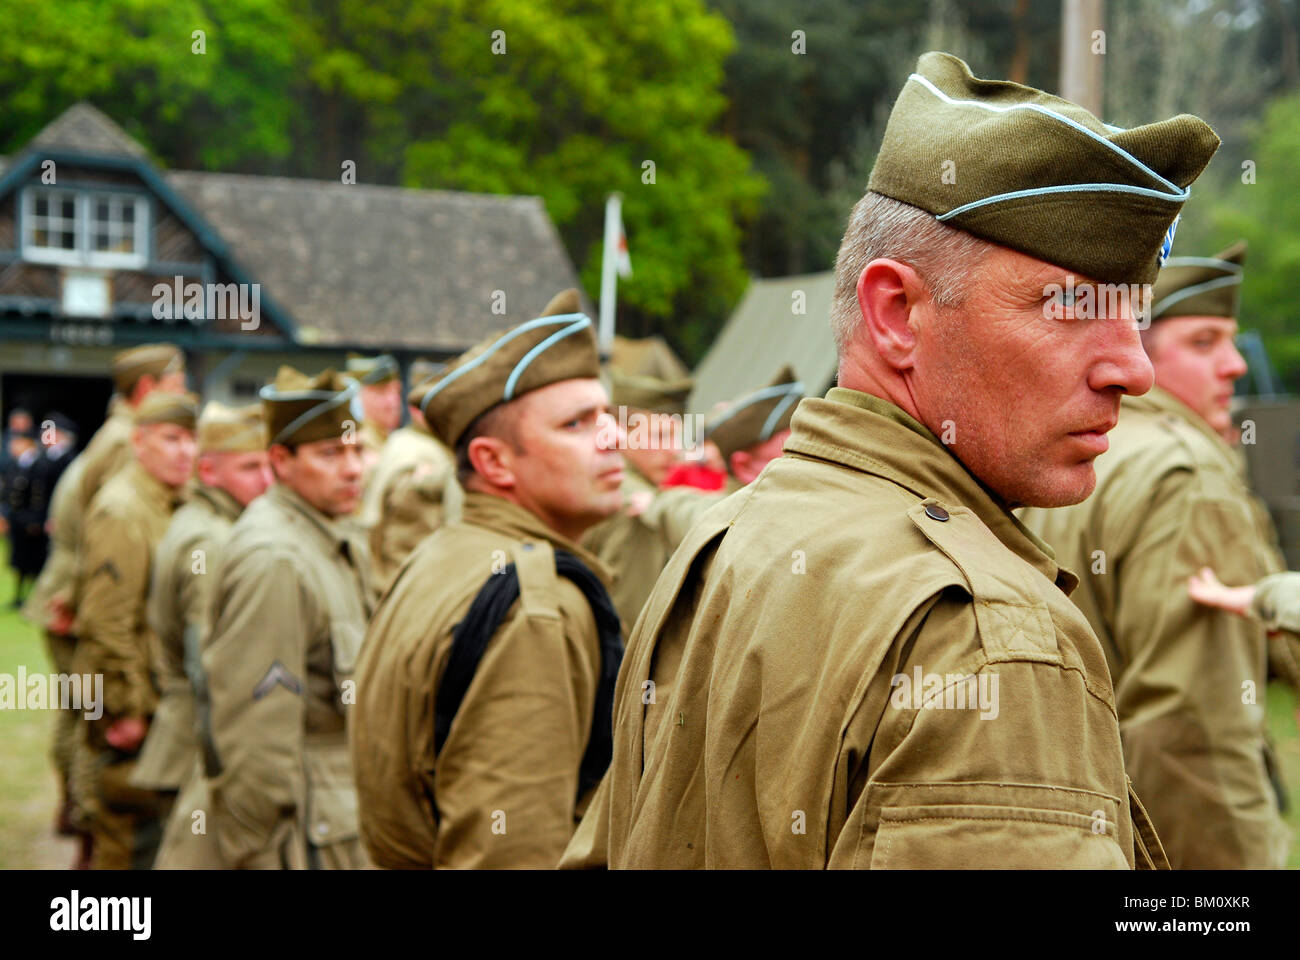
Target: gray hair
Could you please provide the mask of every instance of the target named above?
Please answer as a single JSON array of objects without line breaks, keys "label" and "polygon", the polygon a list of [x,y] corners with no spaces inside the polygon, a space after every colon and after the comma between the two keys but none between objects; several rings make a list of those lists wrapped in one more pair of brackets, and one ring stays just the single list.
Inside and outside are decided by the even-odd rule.
[{"label": "gray hair", "polygon": [[874,259],[887,258],[907,263],[915,269],[927,286],[934,304],[942,310],[957,307],[964,301],[972,268],[977,266],[993,245],[964,231],[944,225],[928,212],[877,193],[867,192],[853,208],[835,263],[835,286],[831,307],[831,325],[838,351],[842,354],[861,318],[857,295],[857,282],[864,268]]}]

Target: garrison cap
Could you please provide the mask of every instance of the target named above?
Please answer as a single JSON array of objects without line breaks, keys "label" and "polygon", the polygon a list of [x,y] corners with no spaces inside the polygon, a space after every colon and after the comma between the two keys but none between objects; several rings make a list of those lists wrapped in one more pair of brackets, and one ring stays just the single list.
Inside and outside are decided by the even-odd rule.
[{"label": "garrison cap", "polygon": [[687,400],[694,384],[693,378],[687,377],[663,379],[658,377],[630,374],[611,366],[608,371],[610,383],[611,402],[612,406],[623,406],[647,411],[674,414],[684,414]]},{"label": "garrison cap", "polygon": [[313,378],[285,365],[280,368],[273,383],[263,387],[259,393],[262,403],[269,444],[290,444],[299,445],[342,436],[349,422],[356,428],[365,420],[359,401],[360,383],[329,368]]},{"label": "garrison cap", "polygon": [[[407,402],[418,405],[418,399],[412,399],[411,394],[416,389],[424,385],[429,381],[439,376],[447,367],[447,363],[420,358],[411,362],[408,370],[409,380],[412,386],[412,391],[408,393]],[[423,391],[419,394],[422,398]]]},{"label": "garrison cap", "polygon": [[786,364],[769,385],[745,395],[712,417],[705,425],[705,438],[716,444],[728,466],[732,453],[764,442],[780,431],[789,428],[795,407],[805,394],[804,384],[797,379],[792,367]]},{"label": "garrison cap", "polygon": [[185,360],[182,351],[171,343],[159,343],[140,346],[121,351],[114,356],[111,366],[111,373],[116,390],[123,395],[129,395],[143,375],[152,375],[156,378],[168,373],[185,371]]},{"label": "garrison cap", "polygon": [[382,384],[398,378],[400,374],[400,368],[395,358],[388,354],[371,357],[366,357],[356,353],[348,353],[345,362],[345,374],[349,377],[356,379],[364,386]]},{"label": "garrison cap", "polygon": [[198,414],[199,398],[192,393],[173,393],[156,390],[149,393],[134,410],[133,419],[136,426],[164,423],[178,425],[191,432],[195,431]]},{"label": "garrison cap", "polygon": [[489,337],[454,360],[440,377],[412,389],[407,400],[420,406],[432,433],[452,449],[475,419],[499,404],[509,402],[529,392],[563,380],[599,377],[599,356],[591,319],[582,313],[578,290],[569,288],[553,298],[539,317]]},{"label": "garrison cap", "polygon": [[58,411],[48,411],[41,420],[51,422],[57,431],[75,435],[79,432],[77,424],[63,413]]},{"label": "garrison cap", "polygon": [[927,211],[941,223],[1104,283],[1151,283],[1169,251],[1180,210],[1190,194],[1187,186],[1203,171],[1221,141],[1201,119],[1187,114],[1129,129],[1107,125],[1076,104],[1021,84],[975,78],[965,62],[944,52],[923,53],[893,107],[867,189]]},{"label": "garrison cap", "polygon": [[266,426],[262,404],[251,404],[235,407],[227,406],[216,401],[210,401],[204,407],[198,421],[198,448],[200,453],[217,452],[245,453],[263,451],[267,446]]},{"label": "garrison cap", "polygon": [[1175,257],[1167,260],[1156,281],[1152,293],[1151,322],[1180,316],[1208,316],[1236,318],[1247,243],[1240,241],[1212,257]]}]

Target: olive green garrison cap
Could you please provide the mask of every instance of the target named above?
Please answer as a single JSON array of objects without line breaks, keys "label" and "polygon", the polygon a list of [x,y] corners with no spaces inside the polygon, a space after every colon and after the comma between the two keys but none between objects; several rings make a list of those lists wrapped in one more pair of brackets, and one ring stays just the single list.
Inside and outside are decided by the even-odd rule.
[{"label": "olive green garrison cap", "polygon": [[368,357],[355,353],[349,353],[345,359],[345,374],[360,381],[363,386],[378,385],[397,379],[400,375],[400,368],[393,355],[385,354],[374,357]]},{"label": "olive green garrison cap", "polygon": [[266,422],[268,445],[281,444],[299,445],[329,439],[341,439],[349,428],[355,430],[364,420],[359,398],[360,383],[329,368],[315,377],[310,377],[286,365],[280,367],[274,382],[262,388],[259,393]]},{"label": "olive green garrison cap", "polygon": [[133,412],[133,421],[136,426],[165,423],[177,425],[191,432],[195,430],[198,413],[199,399],[194,393],[173,393],[153,389],[140,403]]},{"label": "olive green garrison cap", "polygon": [[262,404],[251,404],[233,407],[209,400],[198,419],[197,434],[199,453],[245,453],[265,450],[267,446],[266,425]]},{"label": "olive green garrison cap", "polygon": [[539,317],[489,337],[454,360],[437,380],[426,381],[411,390],[407,401],[420,407],[432,433],[452,449],[475,419],[499,404],[512,401],[529,392],[562,380],[599,377],[599,358],[592,320],[582,312],[578,291],[570,288],[554,297]]},{"label": "olive green garrison cap", "polygon": [[1162,268],[1153,288],[1151,314],[1152,322],[1180,316],[1208,316],[1233,318],[1237,316],[1240,288],[1247,245],[1243,240],[1212,257],[1170,257]]},{"label": "olive green garrison cap", "polygon": [[119,351],[113,358],[111,371],[115,389],[124,396],[130,394],[139,380],[146,375],[158,377],[168,373],[185,371],[185,358],[179,347],[169,343],[157,343],[144,345]]},{"label": "olive green garrison cap", "polygon": [[1179,212],[1190,194],[1187,186],[1203,171],[1221,141],[1201,119],[1186,114],[1128,129],[1105,124],[1076,104],[1021,84],[975,78],[964,61],[943,52],[922,54],[893,107],[867,189],[927,211],[942,223],[1097,281],[1115,283],[1151,283],[1168,253]]},{"label": "olive green garrison cap", "polygon": [[694,383],[691,377],[676,377],[669,379],[646,375],[633,375],[611,366],[608,370],[610,384],[611,404],[616,407],[622,406],[646,411],[682,415]]},{"label": "olive green garrison cap", "polygon": [[770,384],[742,397],[709,419],[705,426],[705,437],[716,444],[729,468],[731,453],[765,442],[778,432],[789,427],[796,406],[805,393],[804,384],[798,380],[791,366],[785,365]]}]

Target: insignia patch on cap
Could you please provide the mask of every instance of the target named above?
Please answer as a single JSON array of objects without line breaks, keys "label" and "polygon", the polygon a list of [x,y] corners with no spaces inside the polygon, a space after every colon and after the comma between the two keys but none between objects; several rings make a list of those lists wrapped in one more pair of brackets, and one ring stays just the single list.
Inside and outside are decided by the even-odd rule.
[{"label": "insignia patch on cap", "polygon": [[1170,254],[1177,227],[1181,217],[1179,214],[1174,220],[1169,227],[1164,236],[1158,256],[1158,262],[1160,266],[1164,265]]}]

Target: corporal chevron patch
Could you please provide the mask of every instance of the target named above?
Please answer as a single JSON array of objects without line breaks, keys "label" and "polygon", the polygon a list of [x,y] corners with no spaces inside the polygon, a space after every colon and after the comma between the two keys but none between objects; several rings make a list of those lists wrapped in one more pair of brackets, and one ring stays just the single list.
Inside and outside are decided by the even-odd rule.
[{"label": "corporal chevron patch", "polygon": [[271,693],[275,686],[280,685],[296,696],[302,694],[302,683],[277,659],[272,664],[267,672],[254,688],[253,695],[254,701],[260,700]]}]

